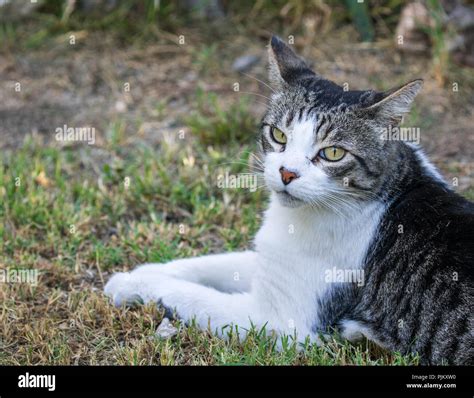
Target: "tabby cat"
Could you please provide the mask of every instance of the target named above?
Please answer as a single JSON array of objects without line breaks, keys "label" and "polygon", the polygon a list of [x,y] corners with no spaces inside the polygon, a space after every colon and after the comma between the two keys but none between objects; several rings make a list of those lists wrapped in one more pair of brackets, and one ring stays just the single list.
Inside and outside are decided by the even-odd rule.
[{"label": "tabby cat", "polygon": [[324,345],[323,336],[336,330],[351,341],[365,337],[385,348],[405,354],[418,353],[422,364],[474,364],[473,291],[474,241],[474,205],[451,190],[417,145],[397,139],[387,139],[386,131],[398,126],[422,86],[422,80],[415,80],[401,87],[384,92],[369,91],[348,91],[317,74],[280,39],[273,36],[269,48],[270,79],[274,91],[262,121],[260,138],[265,182],[271,192],[270,202],[252,250],[177,260],[164,265],[154,264],[143,265],[129,273],[118,273],[111,278],[104,290],[118,306],[136,301],[157,302],[187,321],[194,318],[199,326],[224,335],[229,325],[238,326],[243,333],[253,325],[296,337],[299,342],[309,340]]}]

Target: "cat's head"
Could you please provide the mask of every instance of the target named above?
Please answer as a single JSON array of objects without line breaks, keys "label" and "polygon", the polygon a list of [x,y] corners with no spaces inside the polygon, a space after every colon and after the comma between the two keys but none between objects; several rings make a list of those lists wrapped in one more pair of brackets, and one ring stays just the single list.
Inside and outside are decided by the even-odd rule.
[{"label": "cat's head", "polygon": [[264,175],[267,186],[273,191],[283,205],[291,207],[312,204],[317,206],[336,207],[341,204],[357,200],[367,200],[376,196],[386,180],[387,174],[395,172],[401,143],[383,139],[382,131],[398,126],[404,114],[409,111],[411,103],[422,86],[422,80],[415,80],[401,87],[384,92],[368,91],[350,91],[318,75],[280,39],[273,36],[269,48],[269,76],[273,91],[266,113],[262,121],[260,144],[264,155]]}]

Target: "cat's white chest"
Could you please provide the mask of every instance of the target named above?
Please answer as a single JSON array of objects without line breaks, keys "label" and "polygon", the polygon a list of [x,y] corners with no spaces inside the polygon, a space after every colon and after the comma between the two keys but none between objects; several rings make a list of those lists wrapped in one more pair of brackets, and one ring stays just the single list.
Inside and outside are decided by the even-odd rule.
[{"label": "cat's white chest", "polygon": [[268,307],[268,312],[277,307],[283,322],[294,323],[298,329],[308,329],[313,326],[318,314],[318,300],[324,297],[339,280],[333,278],[335,270],[353,270],[359,272],[368,247],[378,226],[383,209],[381,204],[371,204],[352,216],[344,217],[331,212],[307,208],[290,209],[282,206],[274,199],[265,215],[264,222],[255,239],[256,250],[260,257],[259,268],[254,288],[262,290],[257,294],[273,302]]}]

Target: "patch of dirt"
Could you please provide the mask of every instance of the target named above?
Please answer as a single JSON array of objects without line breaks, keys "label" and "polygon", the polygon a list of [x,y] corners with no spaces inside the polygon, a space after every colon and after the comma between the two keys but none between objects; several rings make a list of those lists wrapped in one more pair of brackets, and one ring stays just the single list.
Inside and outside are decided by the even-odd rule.
[{"label": "patch of dirt", "polygon": [[[170,42],[168,33],[157,43],[143,48],[118,46],[113,40],[95,33],[90,33],[76,45],[56,41],[49,49],[18,54],[10,53],[0,55],[0,121],[1,148],[17,148],[23,141],[25,136],[34,132],[43,135],[46,142],[53,142],[55,129],[64,126],[81,127],[90,126],[96,129],[99,146],[109,127],[118,121],[124,121],[126,134],[143,140],[151,145],[157,144],[165,130],[177,130],[181,119],[193,106],[193,95],[198,85],[218,93],[222,101],[233,101],[236,95],[231,88],[233,82],[240,82],[241,90],[267,95],[269,91],[264,85],[244,75],[231,72],[231,64],[240,56],[257,53],[261,60],[247,73],[266,82],[265,43],[252,37],[239,36],[234,41],[214,39],[212,43],[201,42],[180,46]],[[431,75],[431,61],[427,56],[399,54],[389,42],[362,44],[354,41],[355,34],[350,27],[318,37],[317,42],[308,42],[303,38],[296,38],[296,47],[307,59],[311,60],[316,71],[340,84],[348,83],[351,89],[377,88],[385,89],[419,77],[425,78],[424,90],[415,101],[419,113],[417,121],[421,126],[421,143],[438,167],[449,176],[452,170],[450,162],[463,163],[462,170],[473,170],[474,137],[472,129],[474,98],[471,87],[460,78],[458,92],[453,91],[451,81],[444,87],[439,87]],[[218,50],[210,61],[218,66],[217,73],[206,75],[206,68],[196,64],[195,53],[199,45],[209,45],[217,42]],[[253,111],[257,117],[262,114],[264,106],[262,97],[256,97]],[[464,177],[463,189],[468,189],[473,174]],[[21,83],[21,91],[15,91],[16,82]]]},{"label": "patch of dirt", "polygon": [[[100,137],[115,121],[126,121],[131,133],[136,133],[140,124],[144,121],[151,122],[157,119],[157,106],[160,101],[167,101],[191,88],[193,77],[175,65],[188,65],[188,56],[185,51],[173,53],[173,58],[156,48],[152,51],[148,49],[138,50],[132,48],[118,49],[114,46],[100,47],[93,41],[76,49],[60,46],[44,51],[36,51],[22,55],[9,54],[0,56],[0,67],[2,101],[0,105],[0,133],[3,138],[0,147],[18,147],[22,143],[25,136],[34,132],[42,134],[47,142],[54,139],[55,129],[66,125],[70,127],[94,127]],[[185,110],[183,102],[180,110]],[[21,85],[19,92],[16,83]]]}]

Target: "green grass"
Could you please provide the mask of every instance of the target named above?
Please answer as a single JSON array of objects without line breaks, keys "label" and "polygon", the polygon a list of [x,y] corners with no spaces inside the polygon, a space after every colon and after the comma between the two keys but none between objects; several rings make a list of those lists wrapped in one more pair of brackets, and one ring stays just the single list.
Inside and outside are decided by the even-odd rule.
[{"label": "green grass", "polygon": [[[110,249],[99,239],[109,235],[110,229],[121,230],[134,224],[165,226],[169,227],[185,223],[192,226],[188,235],[178,238],[187,240],[191,248],[204,249],[203,244],[192,243],[202,232],[209,229],[225,235],[232,247],[237,246],[231,237],[240,242],[243,236],[227,233],[236,222],[248,221],[253,229],[246,232],[244,238],[249,238],[257,224],[249,220],[260,210],[263,203],[262,192],[241,195],[234,191],[226,191],[233,206],[245,202],[246,207],[232,215],[222,204],[222,191],[216,186],[216,171],[230,169],[233,173],[247,169],[243,163],[248,156],[249,146],[234,146],[235,153],[241,152],[241,159],[235,158],[235,162],[229,162],[225,153],[217,149],[203,147],[189,154],[189,146],[185,144],[175,152],[163,148],[158,152],[140,145],[129,148],[119,147],[121,126],[117,123],[111,130],[109,145],[109,158],[101,164],[96,162],[95,171],[87,167],[90,162],[84,163],[84,158],[94,158],[94,149],[85,146],[79,150],[42,147],[30,141],[20,151],[3,155],[0,176],[2,183],[0,213],[2,220],[2,253],[12,256],[17,244],[28,245],[34,243],[38,246],[55,245],[55,255],[75,256],[78,245],[91,247],[91,255],[97,250],[104,253],[103,261],[106,265],[117,263],[117,252],[121,249],[145,261],[144,248],[131,248],[133,241]],[[21,239],[22,235],[11,236],[5,228],[6,222],[16,230],[25,230],[25,240]],[[69,232],[71,224],[77,226],[74,235]],[[127,228],[127,232],[132,234],[136,228]],[[229,226],[216,228],[216,224]],[[88,234],[92,228],[95,234]]]},{"label": "green grass", "polygon": [[202,88],[198,88],[195,97],[195,106],[190,115],[184,118],[184,122],[188,127],[193,135],[199,138],[202,143],[207,144],[211,143],[220,145],[232,142],[250,142],[255,139],[255,133],[257,130],[257,123],[249,111],[251,103],[249,98],[245,94],[241,97],[239,93],[236,93],[237,99],[227,106],[223,105],[220,98],[217,93],[206,93]]},{"label": "green grass", "polygon": [[433,26],[424,28],[430,39],[432,47],[433,67],[433,72],[436,79],[440,85],[444,85],[450,66],[449,53],[447,47],[447,38],[448,34],[443,27],[443,20],[445,16],[445,13],[439,0],[427,0],[427,8],[433,22]]}]

